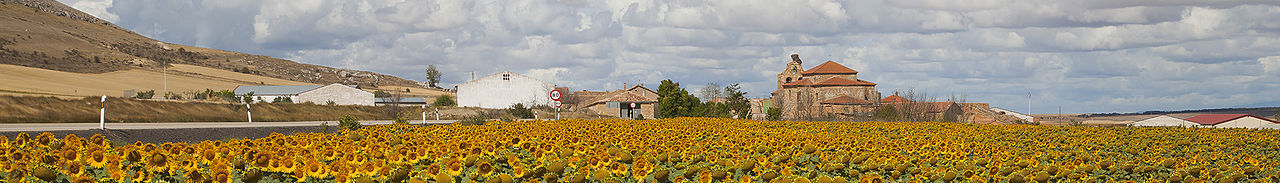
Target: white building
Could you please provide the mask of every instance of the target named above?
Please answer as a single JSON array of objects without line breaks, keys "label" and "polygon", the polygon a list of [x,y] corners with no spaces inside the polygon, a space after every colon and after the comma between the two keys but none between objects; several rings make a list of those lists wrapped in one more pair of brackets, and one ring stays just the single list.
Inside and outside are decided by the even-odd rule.
[{"label": "white building", "polygon": [[1200,115],[1189,118],[1187,120],[1203,125],[1218,128],[1253,128],[1276,129],[1280,128],[1280,122],[1265,118],[1247,114],[1203,114],[1205,115]]},{"label": "white building", "polygon": [[520,103],[526,106],[551,105],[553,103],[548,94],[553,90],[554,85],[534,78],[513,73],[508,71],[502,72],[480,78],[457,85],[457,90],[456,94],[458,106],[467,107],[475,107],[495,109],[508,108],[515,104]]},{"label": "white building", "polygon": [[1015,112],[1010,110],[999,108],[991,108],[991,110],[999,114],[1014,116],[1015,117],[1023,120],[1027,122],[1032,122],[1030,123],[1036,122],[1033,116]]},{"label": "white building", "polygon": [[338,84],[326,85],[303,85],[281,86],[238,86],[234,91],[237,97],[241,97],[253,91],[253,102],[269,102],[276,101],[277,98],[287,98],[294,103],[305,103],[309,102],[323,105],[332,102],[337,105],[374,105],[374,95],[369,92],[361,90],[351,86]]},{"label": "white building", "polygon": [[1200,124],[1190,121],[1178,118],[1165,115],[1160,115],[1154,117],[1138,121],[1131,124],[1131,126],[1146,127],[1169,126],[1187,127],[1191,127],[1200,126]]}]

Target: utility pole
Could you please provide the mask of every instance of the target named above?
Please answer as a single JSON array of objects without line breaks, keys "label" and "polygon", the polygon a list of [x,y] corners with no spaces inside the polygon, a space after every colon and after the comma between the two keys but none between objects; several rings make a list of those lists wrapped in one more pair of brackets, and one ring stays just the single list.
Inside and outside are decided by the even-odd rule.
[{"label": "utility pole", "polygon": [[[162,69],[164,92],[164,93],[167,96],[168,93],[167,88],[167,69],[166,64],[167,66],[167,62],[166,60],[162,60],[162,66],[161,64]],[[169,98],[165,98],[167,99]]]},{"label": "utility pole", "polygon": [[1031,92],[1028,92],[1028,94],[1027,115],[1031,115],[1031,100],[1032,96]]}]

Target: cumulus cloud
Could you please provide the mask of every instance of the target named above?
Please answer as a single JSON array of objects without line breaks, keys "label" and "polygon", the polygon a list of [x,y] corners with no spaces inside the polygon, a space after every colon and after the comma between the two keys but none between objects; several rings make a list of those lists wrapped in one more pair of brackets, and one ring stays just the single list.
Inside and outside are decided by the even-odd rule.
[{"label": "cumulus cloud", "polygon": [[454,0],[448,1],[342,0],[230,0],[208,1],[182,0],[61,0],[67,4],[150,37],[169,42],[273,56],[313,64],[374,71],[422,81],[424,69],[433,64],[445,73],[445,86],[501,71],[517,72],[580,90],[616,89],[638,83],[654,84],[668,78],[689,86],[740,83],[754,97],[765,97],[776,88],[775,79],[792,52],[801,54],[808,68],[828,59],[860,71],[860,78],[878,83],[882,93],[911,89],[940,95],[965,94],[971,102],[990,102],[993,106],[1025,111],[1027,93],[1032,93],[1033,114],[1055,110],[1060,104],[1066,112],[1118,112],[1225,107],[1254,103],[1279,97],[1280,69],[1280,6],[1276,1],[1114,0],[1059,1],[1055,0],[783,0],[761,1],[721,0]]}]

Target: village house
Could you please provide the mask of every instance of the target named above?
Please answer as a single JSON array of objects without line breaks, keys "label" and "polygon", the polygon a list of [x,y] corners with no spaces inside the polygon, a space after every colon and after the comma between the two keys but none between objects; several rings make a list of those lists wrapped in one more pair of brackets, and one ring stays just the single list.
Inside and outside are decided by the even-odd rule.
[{"label": "village house", "polygon": [[775,103],[782,110],[781,119],[794,119],[810,117],[822,117],[834,115],[839,117],[868,116],[879,106],[880,94],[875,88],[877,84],[856,78],[859,72],[832,61],[828,61],[807,70],[802,70],[803,63],[798,54],[791,55],[792,61],[788,63],[782,72],[778,74],[777,82],[778,88],[772,95]]},{"label": "village house", "polygon": [[642,117],[651,119],[655,117],[658,104],[658,95],[656,91],[646,88],[643,84],[639,84],[620,90],[615,90],[602,92],[586,91],[581,91],[570,94],[582,99],[581,103],[577,104],[573,109],[587,109],[593,111],[598,114],[633,119]]},{"label": "village house", "polygon": [[511,72],[505,71],[469,81],[456,86],[457,105],[463,107],[476,107],[492,109],[498,109],[509,108],[516,104],[522,104],[527,107],[538,106],[548,106],[552,105],[552,101],[549,96],[550,91],[554,88],[553,84],[530,77]]},{"label": "village house", "polygon": [[253,102],[262,102],[285,101],[290,101],[294,103],[301,103],[328,104],[331,102],[337,105],[374,105],[374,97],[373,93],[361,90],[353,86],[338,84],[326,85],[295,85],[287,86],[283,85],[273,86],[238,86],[234,89],[234,93],[243,100],[242,97],[250,93],[254,94],[250,97]]}]

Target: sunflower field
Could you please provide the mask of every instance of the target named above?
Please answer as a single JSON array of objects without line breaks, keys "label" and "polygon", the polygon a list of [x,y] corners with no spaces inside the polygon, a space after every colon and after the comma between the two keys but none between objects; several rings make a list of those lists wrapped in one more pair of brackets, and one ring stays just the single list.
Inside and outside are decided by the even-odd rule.
[{"label": "sunflower field", "polygon": [[86,138],[70,135],[60,138],[47,133],[0,138],[0,176],[6,182],[487,182],[499,183],[528,182],[975,182],[1279,182],[1275,158],[1280,157],[1280,130],[1173,128],[1062,127],[1015,125],[977,125],[925,122],[816,122],[760,121],[706,118],[676,118],[656,120],[579,120],[492,122],[481,125],[382,125],[335,133],[274,134],[261,139],[238,139],[192,143],[113,143],[99,134]]}]

